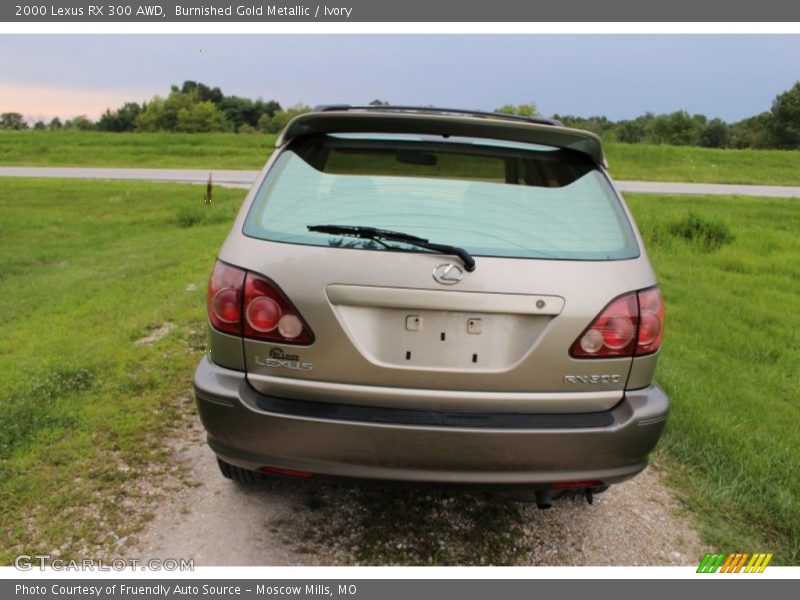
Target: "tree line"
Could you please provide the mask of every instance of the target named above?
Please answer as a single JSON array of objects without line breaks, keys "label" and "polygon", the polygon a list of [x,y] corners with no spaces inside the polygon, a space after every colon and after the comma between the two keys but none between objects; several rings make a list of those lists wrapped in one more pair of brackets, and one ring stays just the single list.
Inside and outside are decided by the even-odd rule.
[{"label": "tree line", "polygon": [[64,121],[56,117],[47,123],[41,120],[31,124],[26,121],[21,113],[4,113],[0,115],[0,129],[16,129],[52,130],[69,129],[87,131],[120,132],[153,132],[160,131],[194,133],[205,132],[228,132],[247,133],[258,132],[277,133],[296,115],[311,110],[302,104],[285,109],[275,100],[254,99],[232,95],[224,95],[219,87],[211,87],[195,81],[185,81],[181,86],[173,85],[167,97],[156,96],[143,103],[127,102],[115,110],[107,109],[96,122],[83,115]]},{"label": "tree line", "polygon": [[[65,129],[114,132],[148,132],[163,131],[192,133],[197,132],[277,133],[296,115],[309,111],[309,107],[301,104],[285,109],[275,100],[252,99],[233,95],[224,95],[220,88],[193,81],[186,81],[179,87],[173,84],[167,98],[156,96],[145,103],[128,102],[115,110],[109,109],[95,122],[82,115],[63,122],[57,117],[46,123],[40,120],[30,125],[19,112],[0,113],[0,129],[24,130]],[[581,117],[570,115],[553,115],[566,125],[594,132],[606,140],[635,144],[639,143],[726,148],[765,148],[800,149],[800,81],[790,89],[776,96],[769,111],[731,123],[682,110],[658,115],[649,112],[636,118],[614,121],[604,116]],[[540,116],[535,103],[501,106],[496,111],[527,116]],[[387,105],[386,100],[373,100],[372,105]]]}]

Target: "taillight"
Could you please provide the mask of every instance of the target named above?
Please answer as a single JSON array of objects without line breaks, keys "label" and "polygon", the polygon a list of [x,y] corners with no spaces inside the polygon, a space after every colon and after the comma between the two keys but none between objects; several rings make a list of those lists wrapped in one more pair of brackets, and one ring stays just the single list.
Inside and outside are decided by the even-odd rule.
[{"label": "taillight", "polygon": [[313,334],[296,309],[285,295],[275,283],[263,276],[248,272],[245,283],[244,300],[244,317],[243,330],[245,337],[260,339],[269,341],[296,344],[310,344],[313,340]]},{"label": "taillight", "polygon": [[313,334],[297,310],[276,284],[265,277],[234,267],[218,260],[208,285],[207,307],[209,319],[213,327],[220,331],[236,335],[276,342],[296,344],[309,344],[313,342]]},{"label": "taillight", "polygon": [[242,331],[241,324],[242,297],[245,275],[245,271],[217,260],[208,285],[207,300],[208,317],[213,327],[218,330],[240,336]]},{"label": "taillight", "polygon": [[603,357],[632,356],[635,345],[636,332],[638,321],[638,306],[636,293],[633,292],[617,298],[608,305],[583,333],[573,345],[570,352],[572,356],[580,358]]},{"label": "taillight", "polygon": [[657,351],[661,344],[663,337],[665,310],[658,287],[654,287],[620,296],[609,303],[574,343],[570,350],[570,355],[576,358],[630,357],[651,354]]},{"label": "taillight", "polygon": [[636,356],[651,354],[657,351],[660,347],[663,339],[665,318],[665,307],[658,287],[653,287],[639,292],[639,326]]},{"label": "taillight", "polygon": [[281,317],[281,309],[277,302],[271,298],[266,296],[260,296],[252,299],[247,305],[245,314],[247,323],[252,329],[260,333],[266,333],[272,331],[276,328]]}]

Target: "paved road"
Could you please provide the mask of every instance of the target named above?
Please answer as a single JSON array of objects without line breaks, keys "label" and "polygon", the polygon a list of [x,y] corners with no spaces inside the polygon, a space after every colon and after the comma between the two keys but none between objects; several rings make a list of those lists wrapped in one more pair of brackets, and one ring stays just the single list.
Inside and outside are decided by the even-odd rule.
[{"label": "paved road", "polygon": [[231,187],[249,187],[258,175],[258,171],[230,170],[157,169],[109,168],[58,167],[0,167],[0,176],[19,177],[66,178],[113,180],[135,180],[206,184],[210,173],[214,184]]},{"label": "paved road", "polygon": [[[259,171],[233,170],[154,169],[100,168],[44,167],[0,167],[0,176],[68,178],[117,180],[137,180],[194,183],[206,183],[210,174],[215,185],[246,188],[253,182]],[[751,185],[711,184],[631,181],[616,181],[618,188],[624,192],[694,195],[734,195],[770,197],[800,198],[800,187]]]},{"label": "paved road", "polygon": [[652,193],[686,195],[733,195],[767,197],[800,198],[800,187],[729,184],[711,184],[664,182],[620,181],[616,181],[617,188],[623,192]]}]

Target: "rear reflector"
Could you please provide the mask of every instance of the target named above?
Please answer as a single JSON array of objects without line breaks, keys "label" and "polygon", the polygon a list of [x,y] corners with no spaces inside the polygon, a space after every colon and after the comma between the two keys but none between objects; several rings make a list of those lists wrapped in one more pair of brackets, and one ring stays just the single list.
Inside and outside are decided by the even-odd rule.
[{"label": "rear reflector", "polygon": [[278,467],[264,466],[259,469],[265,473],[289,477],[304,479],[309,479],[313,477],[313,473],[311,472],[288,469]]},{"label": "rear reflector", "polygon": [[559,482],[552,484],[552,489],[577,489],[598,487],[603,485],[602,482],[595,480],[581,480],[577,481],[573,481]]},{"label": "rear reflector", "polygon": [[288,339],[295,339],[300,336],[303,330],[303,325],[301,320],[296,315],[290,314],[282,315],[278,323],[278,332],[284,337]]}]

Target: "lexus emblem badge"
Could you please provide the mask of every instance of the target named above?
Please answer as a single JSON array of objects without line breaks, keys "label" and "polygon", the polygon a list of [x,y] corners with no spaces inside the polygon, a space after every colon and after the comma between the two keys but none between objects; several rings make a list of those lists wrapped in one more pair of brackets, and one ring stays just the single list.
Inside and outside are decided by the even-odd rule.
[{"label": "lexus emblem badge", "polygon": [[433,272],[433,278],[439,283],[443,285],[455,285],[463,280],[464,273],[462,269],[456,265],[451,263],[438,265]]}]

